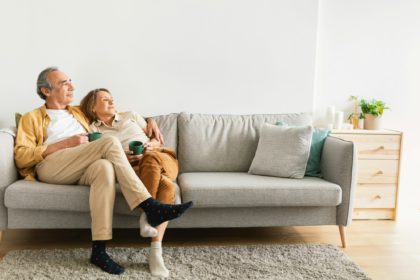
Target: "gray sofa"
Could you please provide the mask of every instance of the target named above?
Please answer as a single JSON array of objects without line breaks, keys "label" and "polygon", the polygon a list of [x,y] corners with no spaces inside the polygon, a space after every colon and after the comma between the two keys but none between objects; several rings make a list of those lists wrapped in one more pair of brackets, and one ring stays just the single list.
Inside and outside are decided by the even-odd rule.
[{"label": "gray sofa", "polygon": [[[210,115],[181,113],[159,116],[155,118],[164,135],[168,146],[177,149],[180,168],[180,174],[177,181],[178,189],[177,201],[194,201],[194,207],[180,218],[171,222],[169,227],[180,228],[296,226],[307,225],[339,225],[343,246],[345,246],[344,227],[351,223],[352,204],[355,187],[355,152],[353,143],[330,137],[325,140],[321,163],[324,178],[305,177],[301,180],[252,175],[247,172],[250,166],[257,148],[260,129],[264,123],[274,124],[280,121],[293,125],[306,125],[312,122],[309,114],[247,115]],[[90,228],[89,199],[89,189],[85,186],[54,185],[20,179],[14,164],[13,153],[14,137],[9,133],[0,131],[0,229]],[[118,191],[115,205],[114,228],[138,228],[138,213],[130,212],[122,194]]]}]

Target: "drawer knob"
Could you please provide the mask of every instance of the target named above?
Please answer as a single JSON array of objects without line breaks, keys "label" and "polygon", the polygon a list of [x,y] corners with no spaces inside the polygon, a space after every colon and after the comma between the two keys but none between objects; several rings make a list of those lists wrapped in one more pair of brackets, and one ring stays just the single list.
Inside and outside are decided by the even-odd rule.
[{"label": "drawer knob", "polygon": [[379,148],[378,146],[378,150],[384,150],[386,148],[384,146],[380,146]]},{"label": "drawer knob", "polygon": [[376,195],[375,198],[376,199],[380,199],[383,198],[379,195]]},{"label": "drawer knob", "polygon": [[380,170],[375,174],[378,175],[383,175],[384,173],[384,172]]}]

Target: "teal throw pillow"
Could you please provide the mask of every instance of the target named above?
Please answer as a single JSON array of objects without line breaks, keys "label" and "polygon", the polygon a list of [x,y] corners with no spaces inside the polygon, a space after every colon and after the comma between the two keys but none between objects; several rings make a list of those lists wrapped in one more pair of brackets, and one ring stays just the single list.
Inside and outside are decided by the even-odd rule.
[{"label": "teal throw pillow", "polygon": [[330,134],[330,130],[326,129],[315,128],[313,129],[312,140],[310,150],[310,154],[308,160],[305,173],[306,176],[318,177],[322,177],[321,170],[321,157],[324,144],[325,140],[328,136]]},{"label": "teal throw pillow", "polygon": [[[313,130],[312,139],[309,156],[305,172],[305,176],[322,177],[321,170],[321,157],[324,144],[326,138],[327,138],[331,131],[327,129],[315,128]],[[276,125],[281,126],[288,126],[283,122],[277,122]]]}]

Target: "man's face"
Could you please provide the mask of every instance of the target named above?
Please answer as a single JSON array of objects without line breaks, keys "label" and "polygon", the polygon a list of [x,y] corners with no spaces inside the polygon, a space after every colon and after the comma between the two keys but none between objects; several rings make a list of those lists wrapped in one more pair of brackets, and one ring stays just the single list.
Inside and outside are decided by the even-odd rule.
[{"label": "man's face", "polygon": [[73,94],[74,88],[71,79],[64,73],[58,70],[59,71],[54,71],[48,74],[47,80],[51,83],[52,89],[50,90],[44,88],[43,92],[47,97],[47,102],[54,103],[60,105],[66,106],[70,104],[73,100]]}]

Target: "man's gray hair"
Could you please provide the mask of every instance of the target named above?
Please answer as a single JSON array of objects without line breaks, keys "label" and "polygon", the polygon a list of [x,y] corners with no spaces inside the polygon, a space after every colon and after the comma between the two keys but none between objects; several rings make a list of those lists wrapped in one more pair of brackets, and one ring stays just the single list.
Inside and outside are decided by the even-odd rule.
[{"label": "man's gray hair", "polygon": [[42,93],[41,88],[44,87],[51,90],[52,89],[52,85],[51,84],[48,80],[47,78],[49,73],[60,70],[57,68],[59,67],[49,67],[45,69],[39,74],[37,81],[37,93],[41,98],[45,100],[46,98],[46,96]]}]

